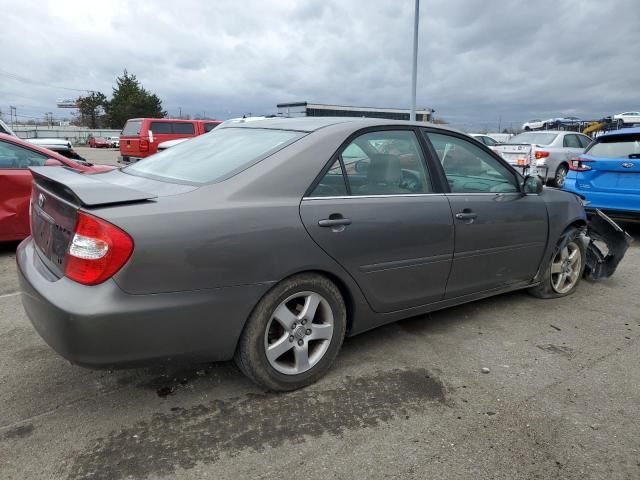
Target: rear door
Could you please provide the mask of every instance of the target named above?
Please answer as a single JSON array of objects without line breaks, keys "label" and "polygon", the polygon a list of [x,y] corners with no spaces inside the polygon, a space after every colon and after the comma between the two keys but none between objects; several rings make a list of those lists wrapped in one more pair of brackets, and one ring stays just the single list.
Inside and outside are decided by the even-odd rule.
[{"label": "rear door", "polygon": [[453,222],[448,202],[427,166],[423,149],[424,143],[413,128],[396,128],[390,129],[370,129],[356,135],[340,150],[318,182],[301,202],[300,213],[306,229],[319,246],[345,268],[356,281],[374,310],[380,312],[389,312],[439,301],[443,298],[453,251]]},{"label": "rear door", "polygon": [[29,220],[29,201],[31,193],[32,176],[28,166],[43,166],[46,160],[46,156],[10,142],[0,141],[0,241],[19,239],[28,236],[30,231]]},{"label": "rear door", "polygon": [[520,192],[519,177],[510,167],[476,144],[460,135],[425,129],[433,149],[433,155],[439,159],[449,186],[448,198],[454,218],[455,230],[455,246],[451,274],[447,285],[445,298],[454,298],[469,294],[502,287],[532,279],[536,273],[546,246],[548,223],[545,202],[537,195],[524,195]]}]

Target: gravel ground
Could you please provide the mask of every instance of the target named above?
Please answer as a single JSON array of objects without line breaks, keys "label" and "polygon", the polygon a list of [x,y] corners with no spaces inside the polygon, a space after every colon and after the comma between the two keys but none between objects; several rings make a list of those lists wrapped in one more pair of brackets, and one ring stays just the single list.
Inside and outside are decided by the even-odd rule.
[{"label": "gravel ground", "polygon": [[[15,244],[0,246],[0,479],[223,479],[304,477],[308,479],[346,478],[357,479],[635,479],[640,478],[640,361],[640,246],[634,244],[613,279],[592,283],[583,281],[572,297],[548,301],[535,299],[522,292],[512,293],[396,323],[347,340],[334,368],[320,382],[304,390],[282,395],[269,394],[247,381],[231,363],[161,367],[110,372],[88,370],[68,364],[47,347],[34,331],[22,310],[15,274]],[[116,162],[117,151],[77,149],[90,160],[102,163]],[[640,227],[630,227],[635,237],[640,239]]]}]

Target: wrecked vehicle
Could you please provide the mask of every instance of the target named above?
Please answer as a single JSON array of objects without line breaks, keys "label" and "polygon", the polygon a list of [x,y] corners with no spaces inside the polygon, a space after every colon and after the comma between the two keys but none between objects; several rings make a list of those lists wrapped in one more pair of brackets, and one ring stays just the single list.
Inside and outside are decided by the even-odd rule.
[{"label": "wrecked vehicle", "polygon": [[14,136],[0,133],[0,241],[22,240],[30,234],[29,215],[29,202],[32,186],[32,178],[29,167],[36,166],[46,166],[66,167],[80,172],[91,173],[114,169],[110,166],[99,166],[80,160],[72,160],[56,152],[38,146]]},{"label": "wrecked vehicle", "polygon": [[558,298],[574,293],[586,268],[593,279],[612,274],[626,249],[613,222],[589,224],[581,200],[574,194],[544,187],[539,176],[522,177],[508,163],[484,145],[459,132],[421,123],[371,119],[303,117],[228,124],[125,168],[95,175],[83,175],[64,169],[33,168],[32,219],[33,235],[18,246],[17,258],[23,305],[36,330],[57,352],[74,363],[92,367],[120,367],[187,357],[190,361],[234,360],[248,377],[269,389],[283,391],[302,387],[320,379],[335,359],[345,338],[394,321],[522,288],[541,298]]}]

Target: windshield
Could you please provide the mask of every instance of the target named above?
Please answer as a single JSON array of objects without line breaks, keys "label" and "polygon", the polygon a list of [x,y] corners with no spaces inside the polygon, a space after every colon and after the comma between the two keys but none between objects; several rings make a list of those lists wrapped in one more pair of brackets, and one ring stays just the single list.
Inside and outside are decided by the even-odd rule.
[{"label": "windshield", "polygon": [[300,132],[280,130],[245,128],[216,128],[211,132],[175,146],[138,162],[124,169],[125,173],[173,181],[202,184],[224,180],[281,149],[304,135]]},{"label": "windshield", "polygon": [[626,134],[622,135],[612,135],[599,138],[586,153],[592,156],[606,158],[640,158],[640,134]]},{"label": "windshield", "polygon": [[527,133],[522,133],[511,138],[507,143],[510,144],[527,144],[548,145],[552,143],[556,139],[557,135],[553,133],[533,132],[525,132]]}]

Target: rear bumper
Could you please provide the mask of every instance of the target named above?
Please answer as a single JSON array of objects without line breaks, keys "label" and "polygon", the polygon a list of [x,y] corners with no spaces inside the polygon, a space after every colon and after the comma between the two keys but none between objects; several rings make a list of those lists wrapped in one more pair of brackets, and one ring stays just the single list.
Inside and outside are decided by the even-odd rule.
[{"label": "rear bumper", "polygon": [[252,308],[269,288],[269,284],[261,284],[205,290],[147,295],[130,295],[123,292],[112,279],[92,287],[82,285],[65,278],[55,279],[37,256],[32,239],[28,238],[19,245],[16,258],[24,308],[35,329],[56,352],[73,363],[90,367],[108,368],[132,366],[176,359],[199,361],[218,361],[232,358],[240,334]]},{"label": "rear bumper", "polygon": [[568,177],[564,184],[563,189],[579,195],[588,202],[584,208],[591,213],[596,209],[600,209],[613,218],[625,220],[636,220],[640,219],[640,191],[636,194],[612,193],[591,191],[577,188],[577,179]]}]

